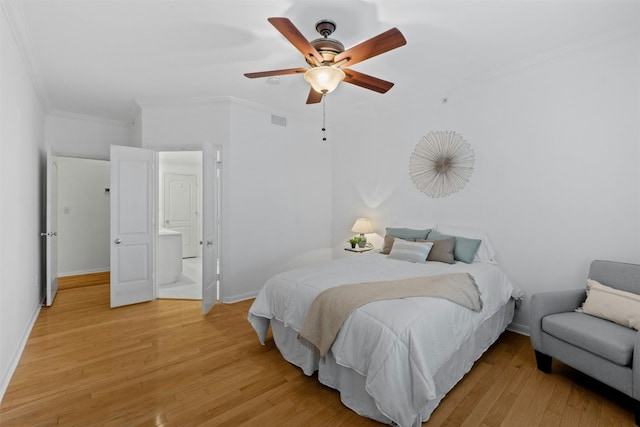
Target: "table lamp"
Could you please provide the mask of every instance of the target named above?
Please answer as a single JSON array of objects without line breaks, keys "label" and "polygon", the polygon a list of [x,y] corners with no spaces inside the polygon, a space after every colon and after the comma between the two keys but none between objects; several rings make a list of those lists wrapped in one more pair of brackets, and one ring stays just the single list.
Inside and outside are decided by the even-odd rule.
[{"label": "table lamp", "polygon": [[360,234],[360,240],[358,244],[360,248],[365,247],[367,241],[365,235],[366,234],[375,232],[371,223],[368,219],[364,218],[357,219],[352,228],[351,231]]}]

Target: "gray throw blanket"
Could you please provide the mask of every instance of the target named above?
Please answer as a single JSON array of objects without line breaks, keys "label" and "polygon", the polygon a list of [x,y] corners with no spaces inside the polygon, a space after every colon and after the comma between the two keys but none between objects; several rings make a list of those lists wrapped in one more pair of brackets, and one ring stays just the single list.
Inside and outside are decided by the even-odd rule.
[{"label": "gray throw blanket", "polygon": [[478,287],[473,276],[467,273],[453,273],[434,276],[427,276],[398,280],[351,284],[339,286],[325,290],[316,297],[312,303],[298,336],[300,341],[318,350],[321,356],[326,355],[346,318],[358,307],[370,302],[382,300],[412,297],[434,297],[446,299],[475,311],[480,311],[483,305]]}]

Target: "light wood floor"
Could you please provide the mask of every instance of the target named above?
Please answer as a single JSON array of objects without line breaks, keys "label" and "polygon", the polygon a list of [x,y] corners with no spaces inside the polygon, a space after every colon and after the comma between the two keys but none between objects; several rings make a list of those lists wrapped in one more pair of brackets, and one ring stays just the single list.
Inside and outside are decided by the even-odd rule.
[{"label": "light wood floor", "polygon": [[68,289],[87,286],[91,286],[99,284],[108,284],[110,281],[110,271],[101,272],[70,276],[58,277],[58,290]]},{"label": "light wood floor", "polygon": [[[52,307],[43,308],[29,339],[21,360],[0,406],[0,426],[197,426],[378,426],[382,425],[359,416],[341,404],[338,393],[319,384],[316,378],[304,376],[301,371],[283,360],[271,340],[262,347],[246,319],[250,301],[227,305],[219,304],[204,319],[200,314],[200,301],[161,300],[114,309],[109,309],[109,288],[105,284],[60,290]],[[425,426],[634,426],[632,407],[628,398],[554,361],[553,374],[547,375],[537,371],[528,337],[507,332],[475,365],[471,371],[445,398]]]}]

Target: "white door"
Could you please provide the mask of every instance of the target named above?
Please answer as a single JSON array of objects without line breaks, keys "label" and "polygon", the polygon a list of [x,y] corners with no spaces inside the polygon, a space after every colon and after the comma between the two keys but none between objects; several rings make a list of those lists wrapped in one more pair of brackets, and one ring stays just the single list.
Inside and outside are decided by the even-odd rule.
[{"label": "white door", "polygon": [[189,258],[198,256],[199,247],[198,228],[198,193],[197,176],[193,175],[169,173],[165,173],[163,178],[164,182],[164,227],[177,231],[182,232],[182,258]]},{"label": "white door", "polygon": [[47,154],[47,169],[46,174],[47,178],[46,187],[46,232],[40,234],[46,238],[46,305],[51,306],[56,295],[58,286],[57,267],[58,257],[57,234],[58,185],[58,169],[57,158],[49,148]]},{"label": "white door", "polygon": [[202,284],[203,288],[202,301],[202,313],[206,315],[216,302],[218,297],[218,255],[219,205],[218,201],[221,158],[219,148],[204,143],[203,152],[203,209],[202,222],[204,242],[202,252]]},{"label": "white door", "polygon": [[154,151],[137,148],[111,145],[110,227],[111,249],[111,276],[110,295],[111,307],[115,307],[153,300],[155,296],[153,276],[154,262],[154,201],[153,197],[154,179],[153,171]]}]

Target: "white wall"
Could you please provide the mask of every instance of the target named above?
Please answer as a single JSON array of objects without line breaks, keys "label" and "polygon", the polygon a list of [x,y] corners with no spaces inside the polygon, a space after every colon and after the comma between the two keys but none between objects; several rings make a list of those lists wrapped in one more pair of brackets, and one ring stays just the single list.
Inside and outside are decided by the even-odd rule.
[{"label": "white wall", "polygon": [[104,160],[58,157],[58,276],[65,276],[98,272],[110,270],[110,195],[104,190],[110,187],[110,162]]},{"label": "white wall", "polygon": [[271,125],[271,111],[267,108],[228,98],[215,98],[192,101],[159,103],[141,102],[141,138],[143,146],[157,149],[196,146],[205,142],[223,146],[222,185],[222,244],[221,257],[222,269],[221,300],[229,302],[254,296],[269,276],[277,272],[330,258],[331,184],[330,145],[309,137],[310,123],[290,117],[286,128]]},{"label": "white wall", "polygon": [[4,8],[0,8],[0,237],[0,400],[5,392],[31,328],[39,311],[43,296],[41,270],[41,238],[39,234],[42,229],[43,173],[45,165],[43,146],[44,136],[44,114],[33,85],[8,25]]},{"label": "white wall", "polygon": [[97,117],[63,112],[51,112],[46,115],[45,122],[46,145],[51,147],[56,154],[73,157],[79,157],[99,159],[109,159],[110,153],[110,145],[132,145],[130,139],[136,135],[128,124]]},{"label": "white wall", "polygon": [[[504,270],[527,295],[524,305],[516,314],[514,329],[528,332],[529,296],[538,291],[584,287],[589,262],[594,259],[640,262],[640,131],[640,41],[637,37],[596,45],[440,94],[421,93],[420,88],[393,87],[404,101],[401,109],[391,101],[388,108],[381,104],[356,112],[347,123],[336,124],[334,133],[333,242],[337,250],[350,234],[348,230],[357,216],[367,216],[373,219],[380,235],[388,225],[422,226],[439,223],[473,226],[483,229],[489,234]],[[430,198],[416,189],[408,174],[409,158],[420,138],[433,130],[453,130],[461,133],[474,149],[476,157],[475,170],[470,181],[462,191],[444,198]],[[367,165],[359,171],[350,168],[355,161]],[[447,95],[448,103],[440,102]]]},{"label": "white wall", "polygon": [[287,118],[287,127],[271,125],[271,111],[236,102],[232,106],[231,123],[231,156],[229,181],[225,187],[230,194],[229,209],[223,219],[224,247],[224,263],[231,276],[226,276],[229,285],[221,294],[226,300],[253,297],[268,278],[277,273],[331,259],[331,145],[317,137],[317,125],[292,114],[284,114]]}]

